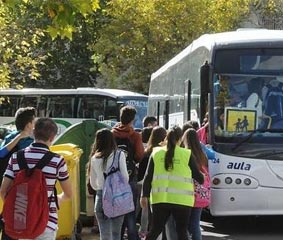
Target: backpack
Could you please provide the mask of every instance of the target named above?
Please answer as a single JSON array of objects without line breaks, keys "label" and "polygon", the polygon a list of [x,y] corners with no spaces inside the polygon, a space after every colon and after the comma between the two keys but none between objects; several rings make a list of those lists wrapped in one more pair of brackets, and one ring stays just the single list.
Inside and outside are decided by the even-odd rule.
[{"label": "backpack", "polygon": [[211,199],[211,189],[210,177],[208,172],[206,168],[202,168],[201,172],[202,171],[204,175],[204,182],[203,184],[199,184],[198,182],[194,180],[194,184],[195,200],[194,207],[203,208],[209,206]]},{"label": "backpack", "polygon": [[121,151],[114,151],[113,161],[107,172],[105,174],[105,180],[102,192],[102,205],[104,214],[109,218],[114,218],[119,216],[124,215],[135,210],[132,191],[130,185],[121,173],[119,167],[119,162]]},{"label": "backpack", "polygon": [[126,161],[129,178],[129,182],[131,182],[137,180],[137,171],[136,164],[134,158],[134,148],[132,144],[128,138],[117,138],[117,137],[115,138],[117,146],[119,150],[123,151],[126,157]]},{"label": "backpack", "polygon": [[51,152],[47,152],[33,169],[29,169],[24,154],[24,150],[17,151],[17,159],[20,169],[16,176],[10,189],[5,198],[3,209],[4,228],[5,232],[9,237],[17,239],[33,239],[43,233],[47,225],[49,217],[49,207],[46,183],[45,177],[42,168],[48,164],[55,154]]},{"label": "backpack", "polygon": [[1,158],[0,159],[0,186],[1,186],[3,178],[3,176],[5,172],[8,165],[9,160],[13,153],[16,152],[17,152],[18,148],[16,145],[5,157]]}]

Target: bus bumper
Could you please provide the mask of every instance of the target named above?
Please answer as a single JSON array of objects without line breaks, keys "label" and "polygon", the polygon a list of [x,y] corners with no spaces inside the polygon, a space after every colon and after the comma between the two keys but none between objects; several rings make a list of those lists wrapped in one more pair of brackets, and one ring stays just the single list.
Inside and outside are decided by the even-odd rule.
[{"label": "bus bumper", "polygon": [[214,216],[230,216],[253,215],[283,215],[283,188],[275,188],[259,187],[255,189],[221,189],[211,188],[211,196],[210,213]]}]

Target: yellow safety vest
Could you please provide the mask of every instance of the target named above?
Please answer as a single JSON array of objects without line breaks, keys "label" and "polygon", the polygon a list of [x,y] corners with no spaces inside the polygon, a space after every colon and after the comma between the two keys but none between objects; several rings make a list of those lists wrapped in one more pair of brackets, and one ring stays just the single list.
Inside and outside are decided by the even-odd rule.
[{"label": "yellow safety vest", "polygon": [[154,148],[152,155],[154,163],[154,171],[152,183],[152,187],[150,196],[150,200],[151,204],[162,203],[169,203],[187,206],[194,206],[194,188],[191,170],[188,165],[190,160],[191,152],[189,149],[185,149],[178,146],[176,146],[173,159],[173,169],[169,171],[166,171],[165,166],[165,159],[166,147],[162,147]]}]

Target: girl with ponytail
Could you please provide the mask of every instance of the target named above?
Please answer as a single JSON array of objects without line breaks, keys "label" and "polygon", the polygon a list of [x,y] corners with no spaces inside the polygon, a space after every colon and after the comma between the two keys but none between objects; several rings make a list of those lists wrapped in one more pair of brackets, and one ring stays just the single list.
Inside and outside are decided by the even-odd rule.
[{"label": "girl with ponytail", "polygon": [[174,127],[168,131],[166,138],[166,146],[154,148],[149,160],[149,162],[144,179],[140,203],[143,208],[147,206],[147,198],[150,198],[150,202],[152,206],[152,226],[146,238],[148,240],[155,240],[162,231],[170,215],[172,215],[176,223],[176,229],[179,240],[185,240],[189,239],[187,232],[188,220],[190,215],[191,209],[194,205],[194,192],[193,179],[197,180],[199,183],[203,183],[203,175],[198,169],[191,153],[191,150],[180,147],[182,135],[182,131],[180,127]]}]

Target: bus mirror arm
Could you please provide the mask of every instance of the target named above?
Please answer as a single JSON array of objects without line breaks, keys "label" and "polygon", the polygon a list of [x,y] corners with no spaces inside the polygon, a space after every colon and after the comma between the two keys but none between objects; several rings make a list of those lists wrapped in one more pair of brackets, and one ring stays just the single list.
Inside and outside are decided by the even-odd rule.
[{"label": "bus mirror arm", "polygon": [[211,104],[213,100],[212,98],[212,94],[210,93],[208,93],[208,103],[207,103],[209,111],[209,116],[208,121],[209,119],[208,130],[209,128],[208,135],[208,144],[212,145],[213,146],[214,142],[213,144],[214,134],[214,124],[215,126],[214,119],[214,114],[213,109]]},{"label": "bus mirror arm", "polygon": [[204,95],[205,95],[211,92],[210,89],[209,79],[210,71],[210,65],[209,65],[207,60],[204,64],[204,65],[201,66],[200,70],[200,74],[201,86],[200,84],[201,94]]}]

